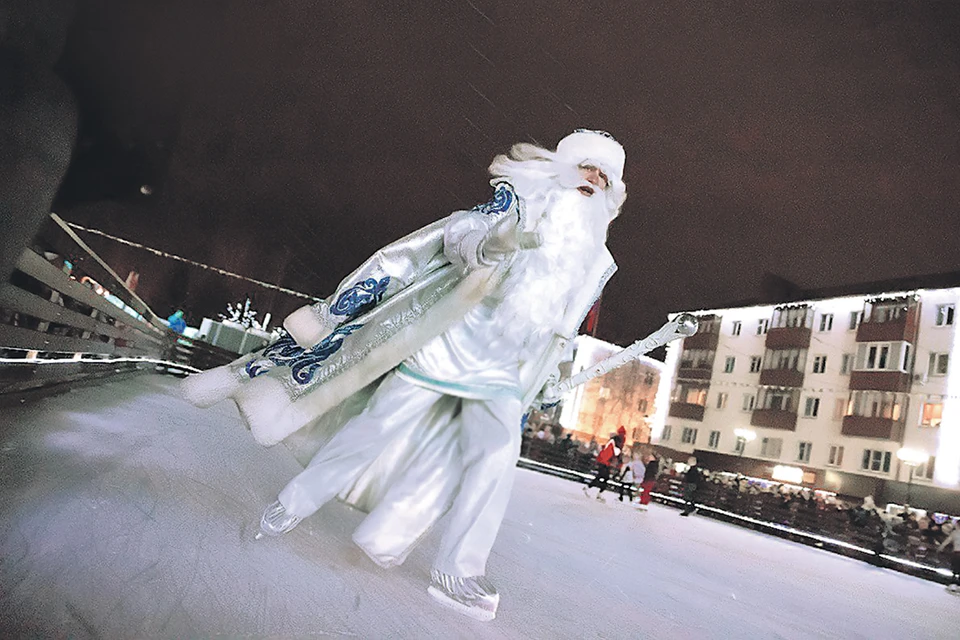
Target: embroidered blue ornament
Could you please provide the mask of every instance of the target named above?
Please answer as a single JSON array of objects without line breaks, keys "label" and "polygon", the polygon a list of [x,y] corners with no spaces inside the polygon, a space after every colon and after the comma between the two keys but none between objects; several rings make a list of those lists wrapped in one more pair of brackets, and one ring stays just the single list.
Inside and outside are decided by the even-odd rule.
[{"label": "embroidered blue ornament", "polygon": [[391,279],[387,276],[382,279],[368,278],[358,283],[340,295],[330,309],[331,314],[345,316],[350,319],[354,318],[372,309],[382,298]]},{"label": "embroidered blue ornament", "polygon": [[298,345],[289,334],[285,334],[275,342],[264,349],[259,358],[249,361],[245,367],[245,372],[252,379],[267,372],[275,366],[287,366],[291,362],[304,353],[304,349]]},{"label": "embroidered blue ornament", "polygon": [[318,344],[295,359],[291,366],[291,375],[298,384],[308,384],[313,378],[316,371],[322,364],[326,360],[340,349],[346,336],[361,328],[362,324],[340,326]]},{"label": "embroidered blue ornament", "polygon": [[516,197],[514,192],[512,186],[507,183],[501,183],[496,186],[493,198],[489,202],[475,206],[472,210],[487,215],[493,215],[508,211],[513,204]]}]

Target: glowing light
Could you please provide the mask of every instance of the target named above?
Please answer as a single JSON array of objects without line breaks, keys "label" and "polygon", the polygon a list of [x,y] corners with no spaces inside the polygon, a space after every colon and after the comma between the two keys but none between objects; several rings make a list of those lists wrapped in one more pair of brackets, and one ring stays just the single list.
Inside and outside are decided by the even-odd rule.
[{"label": "glowing light", "polygon": [[797,484],[802,482],[804,473],[802,468],[784,465],[776,465],[773,470],[772,477],[773,479]]},{"label": "glowing light", "polygon": [[734,431],[735,436],[742,439],[746,442],[750,442],[756,439],[757,435],[754,431],[748,429],[740,428],[736,428]]},{"label": "glowing light", "polygon": [[906,448],[900,448],[896,454],[898,459],[906,465],[912,467],[918,466],[927,462],[929,458],[929,454],[923,451]]}]

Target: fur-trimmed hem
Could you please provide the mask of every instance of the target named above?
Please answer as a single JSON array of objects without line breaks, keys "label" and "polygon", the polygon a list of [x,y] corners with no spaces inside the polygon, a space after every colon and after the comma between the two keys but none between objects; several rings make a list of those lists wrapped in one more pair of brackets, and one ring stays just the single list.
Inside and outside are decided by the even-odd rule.
[{"label": "fur-trimmed hem", "polygon": [[180,382],[180,392],[185,399],[197,407],[206,408],[230,397],[237,392],[242,383],[233,372],[227,364],[204,372],[192,374],[188,376]]},{"label": "fur-trimmed hem", "polygon": [[313,305],[305,305],[288,315],[283,322],[283,326],[300,346],[306,349],[312,348],[332,332],[336,328],[335,324],[331,325],[323,322]]}]

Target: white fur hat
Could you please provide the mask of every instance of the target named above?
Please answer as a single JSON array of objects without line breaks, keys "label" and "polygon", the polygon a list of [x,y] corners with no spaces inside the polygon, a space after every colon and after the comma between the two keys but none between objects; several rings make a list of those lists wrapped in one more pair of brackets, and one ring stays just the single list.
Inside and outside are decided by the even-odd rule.
[{"label": "white fur hat", "polygon": [[587,163],[592,163],[604,170],[608,177],[622,183],[625,158],[625,152],[623,148],[609,133],[597,130],[578,129],[562,139],[557,146],[556,152],[560,161],[576,165]]}]

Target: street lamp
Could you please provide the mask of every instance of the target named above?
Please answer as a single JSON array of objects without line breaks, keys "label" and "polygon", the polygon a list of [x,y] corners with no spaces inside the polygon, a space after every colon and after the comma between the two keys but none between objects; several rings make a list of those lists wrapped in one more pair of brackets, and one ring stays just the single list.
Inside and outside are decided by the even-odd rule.
[{"label": "street lamp", "polygon": [[897,458],[905,465],[909,467],[908,486],[907,491],[906,504],[910,505],[912,481],[915,468],[920,465],[925,464],[929,459],[929,454],[923,451],[906,448],[902,448],[897,451]]}]

